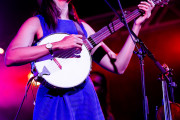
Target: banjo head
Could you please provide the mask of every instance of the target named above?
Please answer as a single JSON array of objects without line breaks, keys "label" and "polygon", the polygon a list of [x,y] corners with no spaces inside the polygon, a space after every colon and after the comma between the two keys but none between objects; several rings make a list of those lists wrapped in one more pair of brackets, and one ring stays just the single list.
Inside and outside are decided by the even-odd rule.
[{"label": "banjo head", "polygon": [[[56,57],[52,57],[50,54],[41,58],[37,60],[36,60],[34,64],[38,73],[44,80],[43,82],[47,82],[49,84],[47,85],[52,85],[53,88],[69,88],[74,87],[82,83],[87,77],[88,76],[91,69],[91,65],[92,59],[91,61],[91,56],[88,50],[85,46],[86,45],[82,45],[82,49],[81,51],[77,51],[74,49],[67,50],[61,51],[56,51],[54,52],[55,56]],[[56,34],[52,34],[44,38],[38,45],[41,45],[54,42],[60,41],[66,36],[68,36],[68,34],[64,34],[58,33]]]}]

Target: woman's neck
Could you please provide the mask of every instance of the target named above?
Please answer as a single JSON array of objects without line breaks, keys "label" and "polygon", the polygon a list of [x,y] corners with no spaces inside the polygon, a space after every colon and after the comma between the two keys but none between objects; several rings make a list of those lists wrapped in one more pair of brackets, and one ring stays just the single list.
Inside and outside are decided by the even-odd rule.
[{"label": "woman's neck", "polygon": [[61,11],[60,18],[61,19],[69,19],[68,12],[69,12],[68,9],[68,3],[66,1],[62,0],[55,0],[57,7],[60,8],[60,13]]}]

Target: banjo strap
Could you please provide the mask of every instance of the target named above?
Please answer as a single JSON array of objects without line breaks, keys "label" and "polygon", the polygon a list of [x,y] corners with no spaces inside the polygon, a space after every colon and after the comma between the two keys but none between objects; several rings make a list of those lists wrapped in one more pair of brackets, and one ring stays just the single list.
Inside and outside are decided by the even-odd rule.
[{"label": "banjo strap", "polygon": [[83,36],[83,38],[86,38],[86,34],[87,34],[83,25],[81,22],[75,22],[74,20],[74,23],[78,33],[79,34]]}]

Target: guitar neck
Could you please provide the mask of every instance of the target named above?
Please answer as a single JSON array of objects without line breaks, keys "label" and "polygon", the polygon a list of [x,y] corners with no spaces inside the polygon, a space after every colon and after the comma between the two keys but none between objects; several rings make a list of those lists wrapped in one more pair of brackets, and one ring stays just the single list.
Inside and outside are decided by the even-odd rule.
[{"label": "guitar neck", "polygon": [[163,79],[162,84],[163,98],[164,107],[164,111],[165,115],[164,113],[165,117],[165,120],[172,120],[171,110],[169,100],[168,90],[167,86],[167,82],[164,80]]},{"label": "guitar neck", "polygon": [[[99,43],[103,41],[106,38],[118,30],[124,26],[124,24],[118,19],[116,20],[115,20],[108,25],[104,27],[94,34],[89,37],[88,40],[89,41],[91,45],[90,46],[92,47],[89,47],[89,45],[86,45],[89,50],[90,50],[94,47]],[[141,15],[141,11],[140,13],[139,9],[137,9],[135,10],[129,14],[125,16],[126,20],[127,24],[128,23],[133,20],[137,17]]]}]

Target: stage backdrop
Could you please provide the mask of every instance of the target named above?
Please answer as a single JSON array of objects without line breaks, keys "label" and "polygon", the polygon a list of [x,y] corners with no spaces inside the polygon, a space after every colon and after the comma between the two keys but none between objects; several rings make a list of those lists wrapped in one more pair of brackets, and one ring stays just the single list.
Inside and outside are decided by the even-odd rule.
[{"label": "stage backdrop", "polygon": [[[95,63],[92,64],[92,70],[101,72],[105,75],[108,81],[108,89],[110,96],[110,101],[112,112],[117,120],[135,120],[133,119],[143,120],[143,112],[141,82],[141,77],[140,66],[138,57],[134,54],[130,63],[127,69],[123,75],[117,75],[109,72],[101,68]],[[155,57],[161,64],[166,63],[169,67],[173,69],[173,79],[177,84],[178,86],[175,90],[175,101],[180,104],[180,83],[179,85],[180,77],[180,36],[180,27],[179,16],[175,16],[171,10],[168,15],[164,17],[163,21],[159,21],[159,24],[155,24],[155,19],[149,26],[143,27],[141,31],[139,36],[143,41],[146,45],[148,49],[152,52]],[[30,72],[30,64],[14,67],[6,67],[4,61],[4,53],[0,57],[0,120],[11,120],[15,117],[19,107],[20,107],[23,97],[25,93],[26,86],[28,79],[28,75]],[[31,0],[25,1],[21,0],[21,3],[15,0],[11,0],[11,2],[7,1],[1,1],[0,6],[0,46],[6,50],[7,47],[19,28],[22,23],[33,13],[29,12],[35,7]],[[154,120],[155,118],[156,109],[162,105],[162,96],[161,83],[158,79],[160,72],[151,59],[146,55],[144,59],[145,80],[146,90],[149,106],[149,115],[150,120]],[[19,119],[26,120],[32,120],[33,111],[34,105],[34,100],[38,87],[32,86],[29,91],[23,105],[19,115]],[[127,30],[124,28],[120,31],[119,31],[104,41],[109,47],[117,53],[121,48],[126,39],[128,34]],[[108,23],[113,19],[115,19],[115,16],[111,14],[103,14],[98,16],[85,19],[96,31]],[[166,22],[171,20],[172,17],[176,20],[174,22]],[[86,15],[86,13],[81,12],[81,16]],[[174,6],[178,8],[178,3]],[[152,16],[156,18],[159,16]],[[158,15],[162,14],[161,11]]]}]

